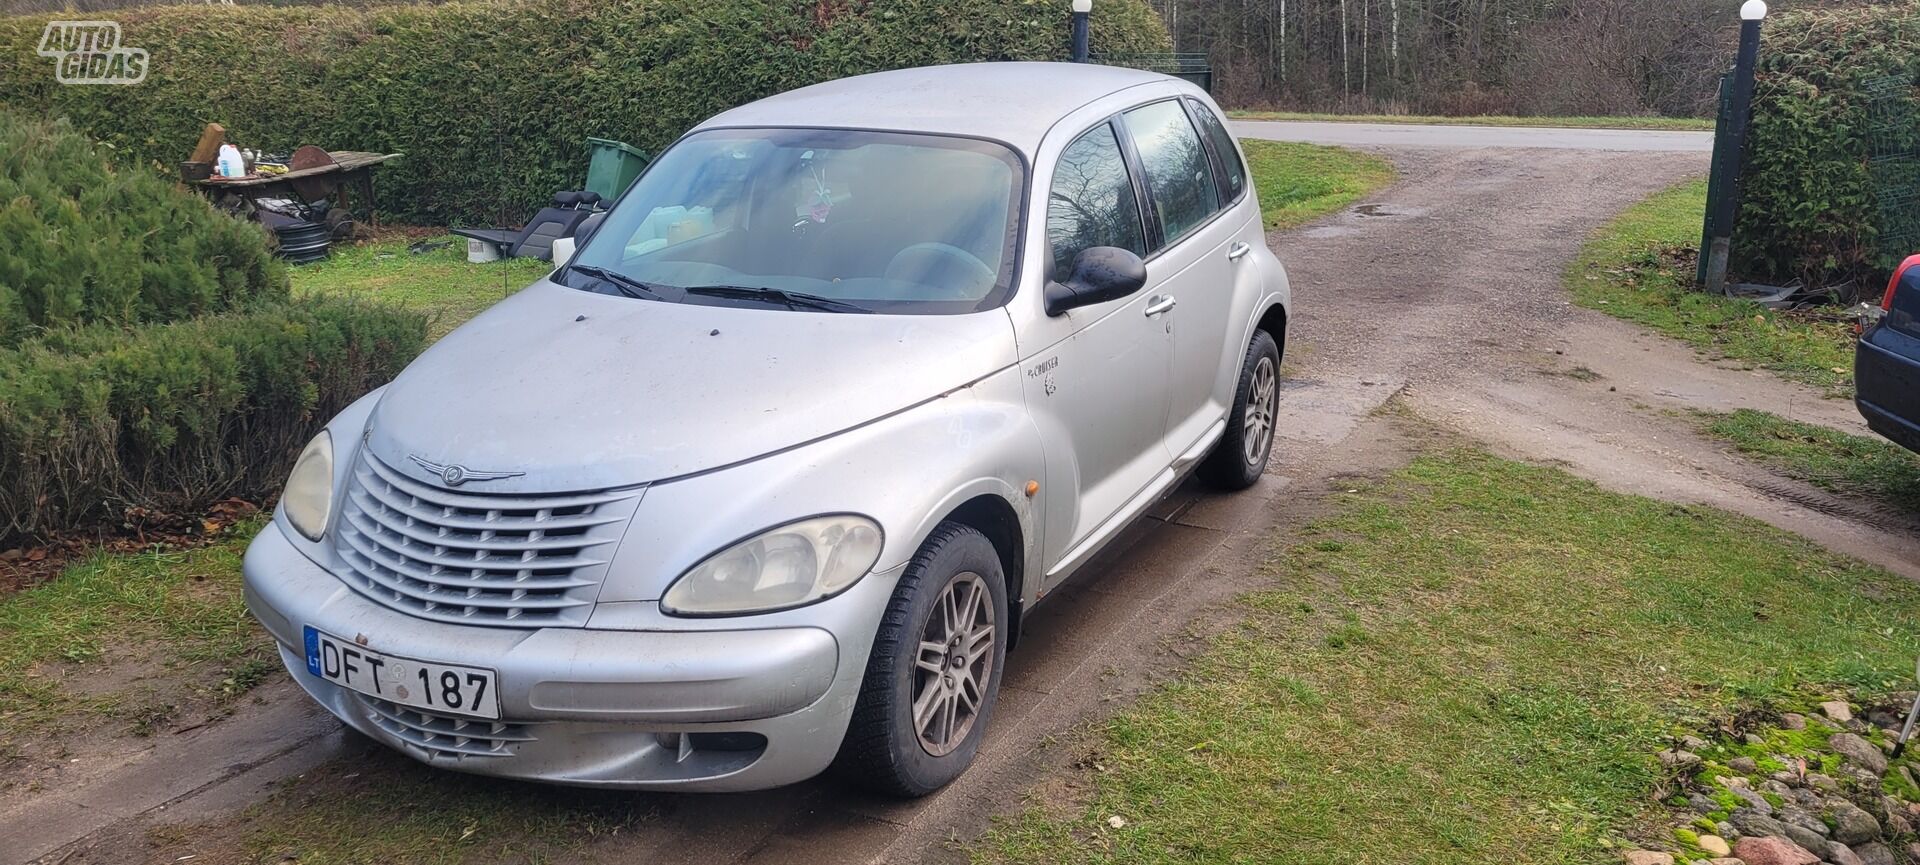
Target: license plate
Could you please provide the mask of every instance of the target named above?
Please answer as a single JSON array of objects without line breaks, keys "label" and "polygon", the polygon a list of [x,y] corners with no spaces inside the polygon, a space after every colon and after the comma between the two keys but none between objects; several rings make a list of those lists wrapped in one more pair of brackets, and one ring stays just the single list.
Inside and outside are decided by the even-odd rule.
[{"label": "license plate", "polygon": [[397,704],[442,713],[496,719],[500,718],[495,672],[485,669],[417,660],[373,651],[365,646],[305,626],[304,631],[305,655],[308,673],[345,688]]}]

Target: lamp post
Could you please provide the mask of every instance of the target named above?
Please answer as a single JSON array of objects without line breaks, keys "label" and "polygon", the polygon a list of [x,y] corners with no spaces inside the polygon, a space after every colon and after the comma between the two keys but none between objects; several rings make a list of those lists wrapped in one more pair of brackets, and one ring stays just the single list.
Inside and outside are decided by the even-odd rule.
[{"label": "lamp post", "polygon": [[1092,0],[1072,0],[1072,61],[1079,63],[1089,62],[1089,20]]},{"label": "lamp post", "polygon": [[1732,236],[1739,202],[1739,184],[1755,86],[1755,68],[1760,41],[1762,23],[1769,11],[1765,0],[1747,0],[1740,10],[1742,23],[1740,44],[1731,83],[1731,95],[1728,113],[1716,139],[1714,163],[1716,171],[1710,182],[1713,193],[1708,204],[1706,242],[1703,247],[1704,263],[1704,287],[1709,293],[1725,294]]}]

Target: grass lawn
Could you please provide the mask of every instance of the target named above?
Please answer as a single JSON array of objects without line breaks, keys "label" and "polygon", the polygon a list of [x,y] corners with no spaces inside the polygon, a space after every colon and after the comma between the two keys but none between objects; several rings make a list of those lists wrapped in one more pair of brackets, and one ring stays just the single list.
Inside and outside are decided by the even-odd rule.
[{"label": "grass lawn", "polygon": [[1454,863],[1604,862],[1625,833],[1654,826],[1662,736],[1699,728],[1739,706],[1776,699],[1804,706],[1810,684],[1882,692],[1908,681],[1920,638],[1910,625],[1920,610],[1920,587],[1745,518],[1608,492],[1558,470],[1505,461],[1467,449],[1430,452],[1383,481],[1337,497],[1341,512],[1288,539],[1268,563],[1273,587],[1239,601],[1242,624],[1218,636],[1190,668],[1096,731],[1082,766],[1087,790],[1082,801],[1037,800],[973,844],[972,859],[981,863],[1144,862]]},{"label": "grass lawn", "polygon": [[[135,733],[156,730],[187,704],[202,708],[224,704],[277,672],[279,665],[266,635],[253,623],[242,602],[239,563],[246,544],[261,523],[257,521],[231,526],[226,539],[198,549],[111,555],[103,553],[70,566],[58,578],[0,600],[0,750],[19,744],[20,738],[70,723],[96,721],[102,716],[127,719]],[[166,683],[155,693],[138,686],[137,680],[152,678]]]},{"label": "grass lawn", "polygon": [[1352,115],[1292,112],[1254,111],[1231,111],[1229,117],[1236,120],[1379,123],[1415,125],[1452,125],[1508,127],[1619,129],[1670,131],[1713,131],[1715,121],[1708,119],[1654,117],[1539,117],[1483,116],[1460,117],[1405,115]]},{"label": "grass lawn", "polygon": [[1593,235],[1565,275],[1575,301],[1690,343],[1707,355],[1771,370],[1786,378],[1820,388],[1834,397],[1850,397],[1853,391],[1852,372],[1855,340],[1851,325],[1842,322],[1774,311],[1750,302],[1706,294],[1692,289],[1707,186],[1704,180],[1683,184],[1639,203]]},{"label": "grass lawn", "polygon": [[1833,492],[1869,498],[1910,513],[1920,514],[1920,457],[1881,438],[1857,436],[1824,427],[1797,422],[1768,413],[1744,409],[1731,413],[1701,415],[1701,428],[1706,433],[1731,444],[1739,452],[1765,464],[1786,475]]},{"label": "grass lawn", "polygon": [[1297,143],[1244,139],[1240,140],[1247,157],[1268,230],[1294,227],[1343,209],[1393,181],[1395,174],[1389,161],[1373,155],[1337,147]]},{"label": "grass lawn", "polygon": [[464,238],[449,235],[425,240],[426,245],[441,245],[422,254],[409,251],[410,240],[404,239],[334,247],[331,258],[315,264],[290,268],[295,294],[316,293],[353,296],[382,300],[433,313],[432,335],[440,336],[511,294],[531,284],[552,269],[549,263],[533,259],[513,259],[485,264],[468,263]]}]

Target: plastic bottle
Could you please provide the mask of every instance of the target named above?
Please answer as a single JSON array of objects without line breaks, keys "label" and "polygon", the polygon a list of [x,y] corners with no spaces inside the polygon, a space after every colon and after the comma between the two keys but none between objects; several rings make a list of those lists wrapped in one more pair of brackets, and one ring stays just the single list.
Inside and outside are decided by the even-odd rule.
[{"label": "plastic bottle", "polygon": [[233,178],[243,177],[246,173],[243,157],[238,149],[230,144],[221,144],[217,159],[217,170],[222,177]]}]

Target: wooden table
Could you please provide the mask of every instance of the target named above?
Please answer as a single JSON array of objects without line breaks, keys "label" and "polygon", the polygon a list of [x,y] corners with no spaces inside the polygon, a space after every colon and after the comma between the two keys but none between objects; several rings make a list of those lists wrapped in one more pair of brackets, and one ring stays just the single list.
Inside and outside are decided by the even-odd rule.
[{"label": "wooden table", "polygon": [[350,188],[367,203],[366,219],[377,225],[373,205],[372,169],[385,161],[400,157],[400,153],[385,154],[355,151],[328,151],[334,163],[275,175],[254,174],[239,178],[211,177],[190,182],[211,196],[226,191],[247,199],[290,198],[304,203],[338,196],[335,205],[351,213],[353,198],[349,193]]}]

